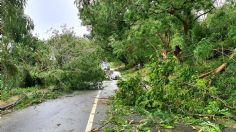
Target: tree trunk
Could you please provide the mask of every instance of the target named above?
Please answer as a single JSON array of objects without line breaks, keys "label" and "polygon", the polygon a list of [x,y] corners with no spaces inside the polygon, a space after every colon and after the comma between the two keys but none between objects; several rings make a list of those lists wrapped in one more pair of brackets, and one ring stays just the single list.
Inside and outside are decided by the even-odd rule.
[{"label": "tree trunk", "polygon": [[168,56],[168,54],[167,50],[163,49],[161,51],[162,58],[163,60],[167,60]]},{"label": "tree trunk", "polygon": [[188,20],[185,20],[183,23],[184,28],[184,32],[185,38],[188,38],[189,29],[189,25]]}]

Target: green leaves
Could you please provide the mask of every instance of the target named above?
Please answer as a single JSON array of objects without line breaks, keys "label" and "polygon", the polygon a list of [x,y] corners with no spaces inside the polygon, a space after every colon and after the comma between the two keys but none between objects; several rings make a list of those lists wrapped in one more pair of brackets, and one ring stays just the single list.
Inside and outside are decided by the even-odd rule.
[{"label": "green leaves", "polygon": [[197,59],[202,60],[206,60],[208,58],[212,55],[213,47],[214,47],[212,43],[208,40],[206,39],[202,39],[197,45],[194,51],[194,57]]},{"label": "green leaves", "polygon": [[204,91],[207,90],[207,86],[206,82],[207,84],[206,80],[202,80],[200,79],[196,81],[196,85],[197,89]]},{"label": "green leaves", "polygon": [[[104,78],[104,74],[101,68],[100,67],[100,63],[99,48],[96,44],[91,41],[84,39],[79,39],[75,37],[73,32],[69,30],[64,29],[65,32],[61,34],[54,34],[54,35],[47,43],[50,47],[51,52],[50,50],[51,55],[50,56],[56,58],[51,60],[53,64],[51,65],[51,69],[56,71],[53,74],[51,84],[56,84],[58,83],[62,89],[67,89],[71,90],[78,89],[94,89],[98,88],[98,84],[102,82]],[[50,78],[52,77],[47,77]]]},{"label": "green leaves", "polygon": [[135,105],[136,100],[137,100],[144,95],[145,95],[145,92],[142,86],[142,81],[140,77],[137,77],[133,78],[129,79],[131,80],[126,81],[122,81],[118,82],[118,85],[120,89],[119,90],[116,95],[117,100],[118,99],[122,99],[120,100],[124,103],[122,104],[129,105]]},{"label": "green leaves", "polygon": [[[210,0],[159,0],[155,1],[147,0],[122,0],[118,1],[110,0],[103,1],[96,1],[92,4],[81,10],[83,21],[92,26],[92,35],[94,39],[102,44],[103,49],[112,53],[126,64],[131,67],[138,64],[151,63],[150,85],[150,89],[143,91],[140,81],[136,78],[119,83],[121,89],[117,94],[116,99],[121,101],[128,105],[134,105],[150,111],[158,109],[172,113],[187,116],[201,114],[223,114],[222,110],[230,113],[230,110],[225,109],[224,103],[212,97],[218,97],[225,101],[229,101],[231,105],[236,103],[233,100],[235,96],[235,81],[234,72],[231,70],[234,65],[230,64],[221,74],[204,79],[198,79],[199,74],[211,71],[225,61],[226,56],[230,55],[230,51],[235,48],[236,32],[235,5],[227,5],[221,8],[214,8],[214,1]],[[219,49],[225,49],[226,53],[218,53]],[[206,14],[206,19],[199,19]],[[144,123],[144,130],[149,130]],[[179,50],[177,51],[175,46],[179,46]],[[136,94],[140,98],[132,96]],[[149,61],[151,56],[153,62]]]},{"label": "green leaves", "polygon": [[24,7],[26,3],[26,0],[3,0],[1,4],[1,11],[0,9],[1,15],[1,26],[0,28],[2,29],[1,32],[5,36],[15,41],[16,42],[22,42],[29,34],[30,36],[30,32],[34,27],[32,20],[27,16],[24,13]]},{"label": "green leaves", "polygon": [[178,46],[182,49],[185,47],[184,42],[185,44],[183,37],[177,33],[177,34],[174,35],[172,41],[171,40],[171,45],[172,49],[175,49],[176,46]]},{"label": "green leaves", "polygon": [[236,41],[236,25],[232,26],[228,29],[230,29],[228,35],[229,39],[234,40],[232,41]]}]

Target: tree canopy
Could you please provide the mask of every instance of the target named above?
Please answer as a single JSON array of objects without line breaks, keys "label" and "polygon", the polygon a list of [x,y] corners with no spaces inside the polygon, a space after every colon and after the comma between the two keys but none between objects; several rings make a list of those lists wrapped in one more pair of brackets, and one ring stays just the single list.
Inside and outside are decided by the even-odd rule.
[{"label": "tree canopy", "polygon": [[[97,41],[101,41],[104,50],[114,54],[123,62],[132,64],[140,63],[140,60],[147,60],[150,52],[157,49],[167,51],[174,50],[175,46],[180,46],[185,54],[189,53],[189,49],[192,45],[192,31],[194,27],[199,25],[203,16],[210,13],[216,9],[215,5],[215,1],[210,0],[192,1],[187,0],[171,1],[165,1],[159,0],[155,1],[147,0],[141,1],[137,0],[105,1],[93,1],[79,0],[76,2],[80,13],[80,17],[85,25],[90,25],[92,29],[92,35]],[[143,54],[142,52],[136,51],[136,49],[143,51],[148,54]]]},{"label": "tree canopy", "polygon": [[[178,120],[172,119],[181,115],[181,120],[201,118],[201,114],[211,119],[210,115],[225,115],[218,118],[228,117],[234,121],[235,109],[233,98],[235,98],[235,71],[232,70],[235,65],[235,36],[236,30],[235,15],[235,1],[229,0],[224,2],[222,6],[217,5],[218,0],[118,0],[77,0],[77,5],[83,24],[91,27],[92,31],[91,35],[95,42],[99,43],[104,51],[108,52],[108,56],[112,56],[110,60],[113,60],[114,56],[119,60],[125,64],[127,69],[140,66],[144,68],[139,71],[137,75],[126,80],[121,81],[117,84],[120,88],[117,93],[114,100],[114,108],[115,114],[122,114],[118,111],[125,111],[127,107],[131,109],[131,113],[138,113],[150,117],[150,122],[155,122],[158,115],[163,117],[164,122],[171,117],[173,122],[167,121],[170,124]],[[114,119],[116,116],[112,115],[112,121],[116,125],[113,130],[125,130],[131,127],[136,128],[128,123],[122,123],[121,118]],[[137,129],[142,131],[149,130],[147,123],[142,123]],[[149,72],[143,77],[143,70]],[[220,129],[215,127],[212,131]]]}]

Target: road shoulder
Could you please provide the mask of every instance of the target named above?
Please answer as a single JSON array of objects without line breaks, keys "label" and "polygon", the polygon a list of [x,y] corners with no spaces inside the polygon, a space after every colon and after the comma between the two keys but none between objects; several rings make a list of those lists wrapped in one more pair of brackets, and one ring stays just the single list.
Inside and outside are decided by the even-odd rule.
[{"label": "road shoulder", "polygon": [[111,80],[113,81],[104,81],[103,88],[104,86],[104,88],[101,92],[98,102],[97,108],[95,113],[95,117],[93,123],[93,127],[92,125],[93,130],[101,131],[97,129],[104,127],[103,126],[104,122],[105,124],[106,115],[107,117],[107,112],[109,109],[109,103],[108,105],[109,97],[110,97],[114,95],[116,90],[117,90],[117,84],[116,86],[117,81],[115,80]]}]

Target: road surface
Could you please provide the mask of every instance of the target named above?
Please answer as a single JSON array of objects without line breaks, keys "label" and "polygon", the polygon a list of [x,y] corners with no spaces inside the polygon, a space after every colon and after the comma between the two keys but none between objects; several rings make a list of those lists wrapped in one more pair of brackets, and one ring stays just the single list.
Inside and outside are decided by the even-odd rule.
[{"label": "road surface", "polygon": [[32,106],[28,108],[18,111],[12,113],[4,116],[0,118],[0,132],[84,132],[89,130],[92,128],[99,126],[99,124],[105,117],[105,113],[107,109],[106,103],[106,99],[113,94],[117,88],[116,81],[104,81],[104,90],[84,91],[77,92],[72,95],[62,97],[58,99],[49,101],[36,106]]}]

